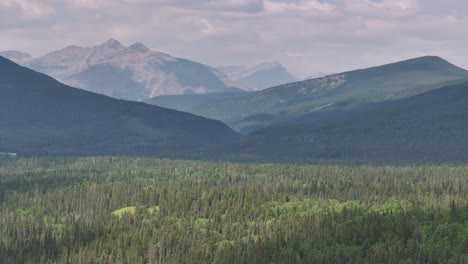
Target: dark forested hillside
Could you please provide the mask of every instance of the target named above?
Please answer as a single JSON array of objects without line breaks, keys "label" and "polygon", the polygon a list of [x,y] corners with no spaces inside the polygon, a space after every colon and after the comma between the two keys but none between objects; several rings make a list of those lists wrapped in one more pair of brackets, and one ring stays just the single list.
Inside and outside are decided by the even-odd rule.
[{"label": "dark forested hillside", "polygon": [[278,126],[259,130],[244,142],[237,144],[227,151],[219,148],[214,154],[210,154],[212,158],[221,157],[220,153],[224,154],[224,159],[305,162],[321,160],[334,160],[372,162],[464,162],[468,160],[468,95],[468,82],[462,84],[445,87],[415,96],[399,100],[363,105],[352,110],[344,111],[334,111],[310,114],[291,120]]},{"label": "dark forested hillside", "polygon": [[468,263],[468,168],[463,166],[373,167],[260,165],[190,162],[164,160],[111,157],[107,158],[65,159],[32,159],[13,161],[0,161],[0,263],[149,263],[259,263],[425,263],[429,264],[450,263]]},{"label": "dark forested hillside", "polygon": [[211,144],[231,142],[237,139],[238,135],[223,123],[189,114],[141,103],[119,100],[66,86],[47,76],[20,66],[0,56],[0,152],[12,152],[24,155],[67,155],[156,153],[201,147]]}]

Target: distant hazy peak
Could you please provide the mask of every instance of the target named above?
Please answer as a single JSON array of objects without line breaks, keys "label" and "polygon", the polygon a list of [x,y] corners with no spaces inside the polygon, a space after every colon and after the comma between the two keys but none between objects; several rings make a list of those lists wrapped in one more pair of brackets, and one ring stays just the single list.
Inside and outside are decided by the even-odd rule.
[{"label": "distant hazy peak", "polygon": [[231,81],[223,74],[205,65],[189,60],[173,57],[162,52],[152,51],[140,42],[135,43],[129,46],[124,46],[118,41],[114,39],[109,39],[105,42],[89,47],[69,46],[61,50],[54,51],[41,57],[24,61],[12,60],[20,64],[51,76],[58,80],[75,87],[125,99],[141,99],[151,96],[170,94],[228,92],[248,89],[238,83]]},{"label": "distant hazy peak", "polygon": [[264,72],[273,69],[279,69],[287,71],[279,62],[275,61],[270,61],[272,62],[265,62],[251,66],[230,66],[218,67],[218,69],[225,73],[228,77],[234,80],[239,80],[260,72]]},{"label": "distant hazy peak", "polygon": [[84,49],[85,48],[78,46],[74,45],[70,45],[66,47],[62,50],[65,51],[71,51]]},{"label": "distant hazy peak", "polygon": [[129,51],[135,52],[146,53],[150,52],[151,50],[141,43],[139,42],[137,42],[127,47],[126,50]]},{"label": "distant hazy peak", "polygon": [[297,77],[289,73],[279,62],[275,61],[268,62],[264,62],[253,66],[248,67],[244,66],[232,66],[218,67],[218,69],[225,74],[231,79],[242,84],[252,90],[259,90],[283,84],[297,81],[299,79]]},{"label": "distant hazy peak", "polygon": [[2,51],[1,50],[0,55],[6,58],[31,58],[31,55],[25,52],[23,52],[16,50],[5,50],[7,51]]},{"label": "distant hazy peak", "polygon": [[270,61],[272,62],[264,62],[256,65],[251,68],[264,69],[268,69],[276,67],[283,67],[279,62],[275,61]]},{"label": "distant hazy peak", "polygon": [[118,41],[114,39],[110,39],[100,45],[101,47],[105,47],[113,49],[120,49],[125,47]]},{"label": "distant hazy peak", "polygon": [[32,58],[30,54],[23,52],[15,50],[9,50],[5,51],[0,51],[0,56],[1,56],[8,59],[20,64],[28,61],[32,60]]}]

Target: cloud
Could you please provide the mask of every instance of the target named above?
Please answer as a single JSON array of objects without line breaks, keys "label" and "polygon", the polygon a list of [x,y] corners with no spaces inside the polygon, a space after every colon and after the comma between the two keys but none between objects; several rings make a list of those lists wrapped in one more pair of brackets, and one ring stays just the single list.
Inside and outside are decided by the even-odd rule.
[{"label": "cloud", "polygon": [[65,5],[69,8],[78,9],[92,9],[105,8],[110,7],[112,3],[108,1],[102,0],[66,0],[64,1]]},{"label": "cloud", "polygon": [[0,3],[0,22],[4,23],[13,22],[18,23],[22,21],[32,21],[45,19],[49,18],[55,14],[55,9],[53,5],[46,3],[42,3],[34,1],[22,0],[2,0]]},{"label": "cloud", "polygon": [[196,10],[209,10],[227,12],[259,12],[263,10],[263,0],[64,0],[68,7],[83,9],[93,9],[104,8],[116,9],[122,7],[124,7],[132,9],[133,7],[142,8],[151,8],[158,9],[170,7],[175,7],[183,9]]},{"label": "cloud", "polygon": [[156,50],[214,65],[249,64],[274,60],[280,61],[297,74],[304,76],[319,72],[334,72],[370,66],[428,54],[440,55],[461,66],[468,67],[468,63],[463,56],[467,55],[466,42],[468,38],[468,16],[464,13],[468,8],[468,1],[448,0],[273,0],[1,0],[0,5],[0,34],[5,41],[0,41],[0,49],[20,49],[38,55],[72,44],[87,46],[95,45],[112,37],[129,44],[139,41]]},{"label": "cloud", "polygon": [[314,10],[324,12],[328,12],[332,11],[334,6],[330,3],[315,1],[309,1],[287,2],[282,2],[267,0],[265,3],[266,11],[271,13],[294,12],[301,12],[312,11]]}]

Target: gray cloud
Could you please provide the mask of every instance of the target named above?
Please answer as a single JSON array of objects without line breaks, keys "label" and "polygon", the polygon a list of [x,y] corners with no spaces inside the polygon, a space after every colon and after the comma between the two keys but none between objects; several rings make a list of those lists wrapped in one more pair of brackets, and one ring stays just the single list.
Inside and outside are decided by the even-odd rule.
[{"label": "gray cloud", "polygon": [[468,17],[463,12],[468,9],[468,2],[456,0],[337,0],[333,1],[297,0],[136,0],[1,0],[0,5],[0,49],[17,49],[29,52],[36,56],[72,44],[87,46],[96,45],[112,37],[128,44],[139,41],[156,50],[214,65],[251,64],[267,60],[279,60],[295,73],[304,76],[317,72],[334,72],[370,66],[428,54],[439,55],[461,66],[468,67],[466,41],[468,37]]}]

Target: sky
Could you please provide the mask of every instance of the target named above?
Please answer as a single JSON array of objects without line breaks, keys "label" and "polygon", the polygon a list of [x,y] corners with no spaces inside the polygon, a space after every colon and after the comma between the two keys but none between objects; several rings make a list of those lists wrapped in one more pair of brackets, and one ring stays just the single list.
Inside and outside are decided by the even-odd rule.
[{"label": "sky", "polygon": [[279,61],[294,74],[304,77],[320,72],[333,73],[383,64],[426,55],[438,55],[461,67],[468,68],[468,1],[464,0],[0,0],[0,50],[21,50],[37,57],[70,45],[95,46],[113,37],[126,46],[140,41],[153,50],[164,52],[177,57],[190,59],[214,66],[241,65],[251,65],[266,61]]}]

